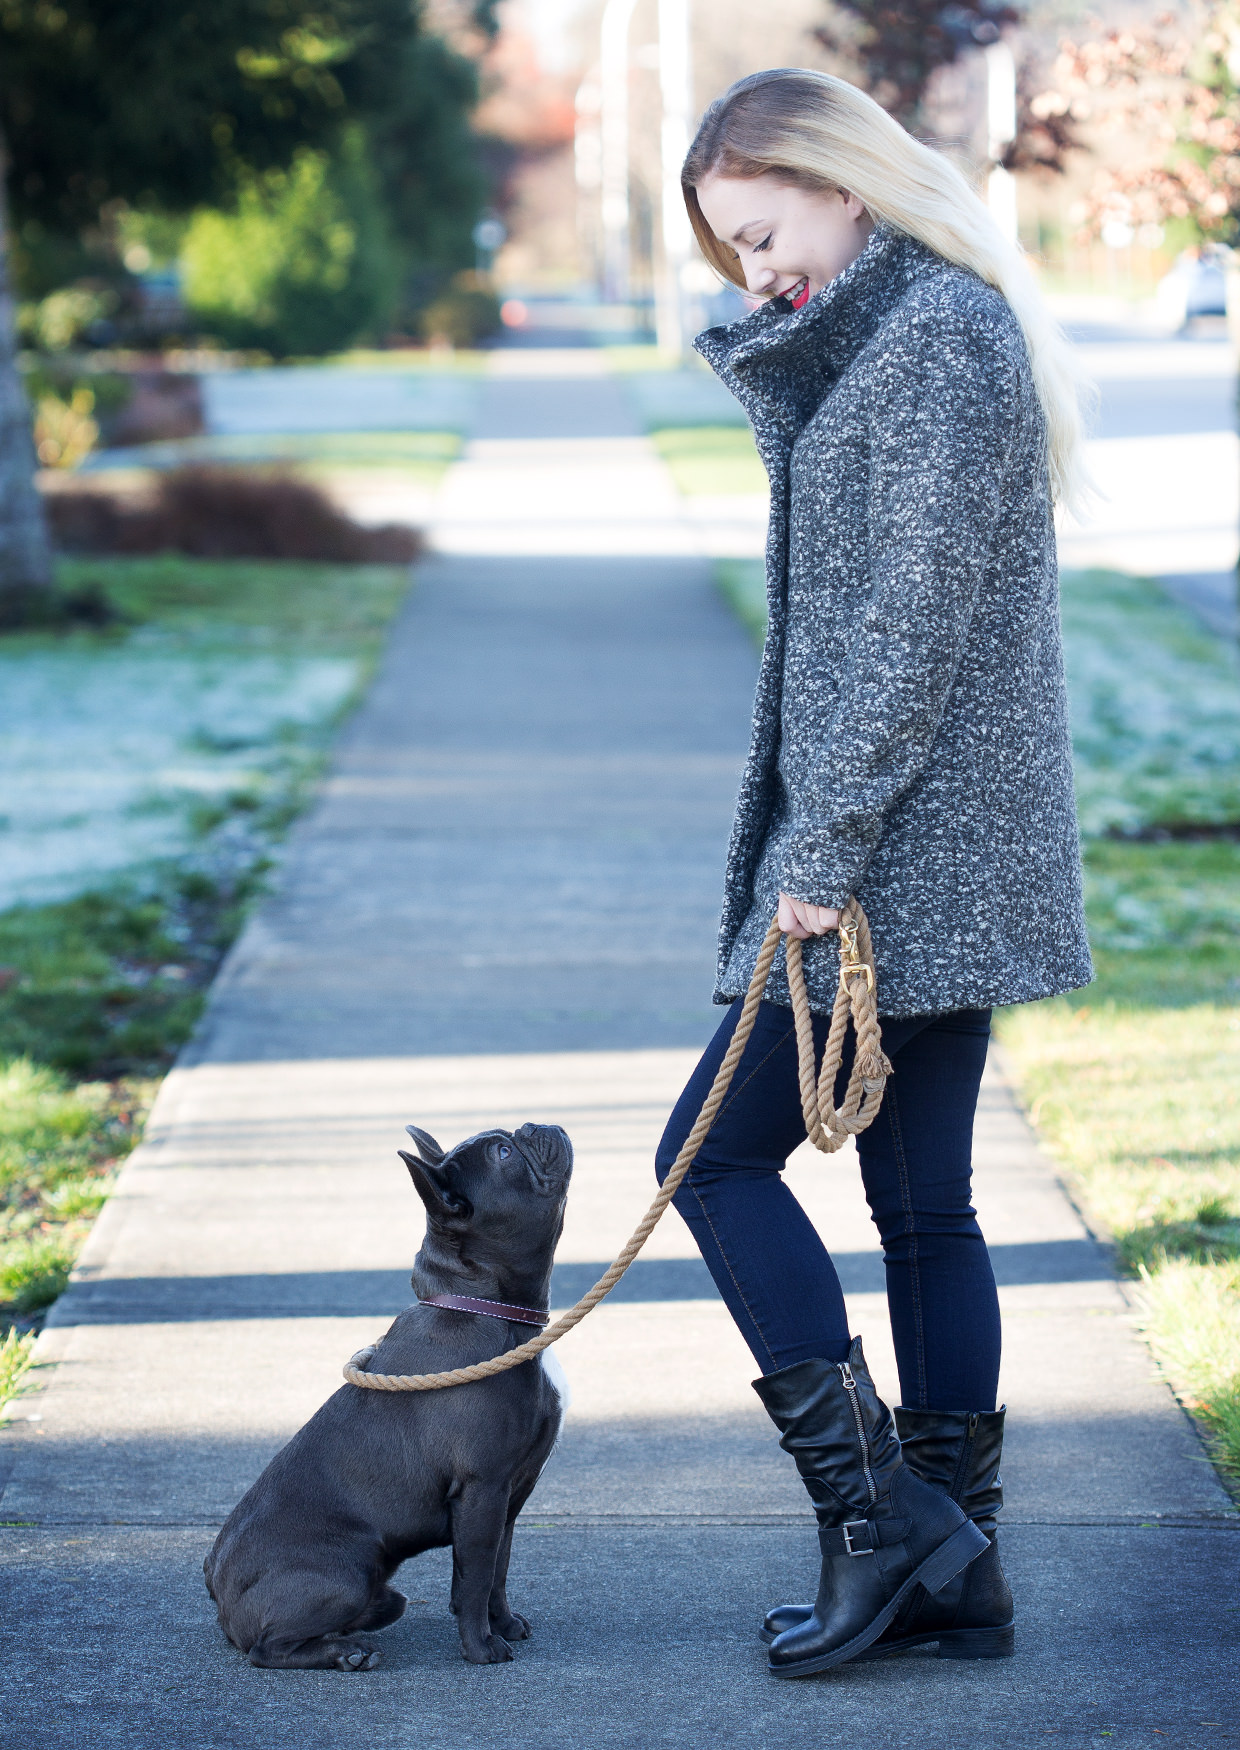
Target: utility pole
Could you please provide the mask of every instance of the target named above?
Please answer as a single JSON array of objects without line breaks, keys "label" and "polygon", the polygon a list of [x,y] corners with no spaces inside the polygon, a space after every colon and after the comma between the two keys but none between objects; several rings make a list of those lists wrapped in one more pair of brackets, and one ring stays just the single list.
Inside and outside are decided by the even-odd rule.
[{"label": "utility pole", "polygon": [[600,51],[601,119],[601,199],[603,295],[607,302],[626,303],[630,297],[629,108],[629,62],[628,35],[636,0],[607,0],[602,17]]},{"label": "utility pole", "polygon": [[692,235],[681,189],[680,172],[689,144],[692,98],[689,0],[658,0],[660,76],[663,115],[661,133],[662,209],[662,259],[656,308],[657,341],[660,349],[678,358],[684,353],[686,342],[686,321],[683,270],[689,259]]},{"label": "utility pole", "polygon": [[603,250],[598,221],[599,192],[601,185],[601,144],[600,121],[601,87],[591,73],[580,83],[575,98],[575,137],[574,141],[575,175],[578,197],[577,214],[580,255],[583,277],[601,284]]},{"label": "utility pole", "polygon": [[1014,57],[1008,44],[1001,39],[984,48],[987,80],[987,151],[990,164],[987,189],[988,204],[991,212],[1004,234],[1015,244],[1019,238],[1016,180],[1002,165],[1001,158],[1017,134],[1016,75]]}]

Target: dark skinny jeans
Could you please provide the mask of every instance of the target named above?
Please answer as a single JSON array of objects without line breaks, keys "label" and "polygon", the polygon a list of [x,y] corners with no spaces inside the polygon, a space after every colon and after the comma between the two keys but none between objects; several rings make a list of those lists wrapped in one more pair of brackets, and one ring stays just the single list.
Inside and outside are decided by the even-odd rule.
[{"label": "dark skinny jeans", "polygon": [[[857,1140],[864,1189],[883,1247],[889,1310],[904,1406],[927,1409],[985,1411],[994,1409],[1000,1356],[999,1309],[990,1258],[970,1200],[973,1120],[990,1030],[989,1010],[882,1021],[884,1046],[893,1065],[879,1117]],[[821,1238],[781,1176],[792,1151],[805,1140],[792,1009],[764,1001],[723,1106],[675,1200],[732,1316],[764,1374],[816,1357],[841,1362],[849,1351],[850,1331],[838,1276]],[[657,1177],[664,1180],[706,1097],[740,1014],[740,1000],[732,1005],[674,1109],[657,1154]],[[853,1034],[850,1028],[835,1098],[841,1100],[852,1060]],[[829,1021],[816,1015],[813,1028],[820,1062]]]}]

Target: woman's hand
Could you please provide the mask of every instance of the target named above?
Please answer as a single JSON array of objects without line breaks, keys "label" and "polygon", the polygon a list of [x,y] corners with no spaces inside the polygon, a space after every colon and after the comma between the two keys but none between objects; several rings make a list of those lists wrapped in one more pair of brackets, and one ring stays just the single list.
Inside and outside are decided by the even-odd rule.
[{"label": "woman's hand", "polygon": [[797,939],[804,940],[810,937],[824,934],[837,929],[839,922],[839,912],[836,908],[825,907],[793,899],[781,891],[779,898],[777,918],[781,930]]}]

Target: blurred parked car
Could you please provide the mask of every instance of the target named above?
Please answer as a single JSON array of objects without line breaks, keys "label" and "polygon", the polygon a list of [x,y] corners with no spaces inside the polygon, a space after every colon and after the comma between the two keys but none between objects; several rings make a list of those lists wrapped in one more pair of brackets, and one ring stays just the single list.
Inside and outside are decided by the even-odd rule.
[{"label": "blurred parked car", "polygon": [[1207,244],[1183,251],[1172,269],[1159,283],[1156,295],[1158,306],[1168,326],[1180,329],[1197,318],[1227,316],[1228,276],[1233,251],[1219,244]]}]

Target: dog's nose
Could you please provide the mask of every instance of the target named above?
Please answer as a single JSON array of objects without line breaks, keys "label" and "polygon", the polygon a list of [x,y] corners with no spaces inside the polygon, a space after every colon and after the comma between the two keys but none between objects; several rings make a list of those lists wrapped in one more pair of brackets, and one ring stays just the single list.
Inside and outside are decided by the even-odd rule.
[{"label": "dog's nose", "polygon": [[541,1125],[530,1122],[521,1126],[513,1135],[520,1141],[528,1145],[536,1155],[553,1157],[568,1145],[567,1133],[558,1125]]}]

